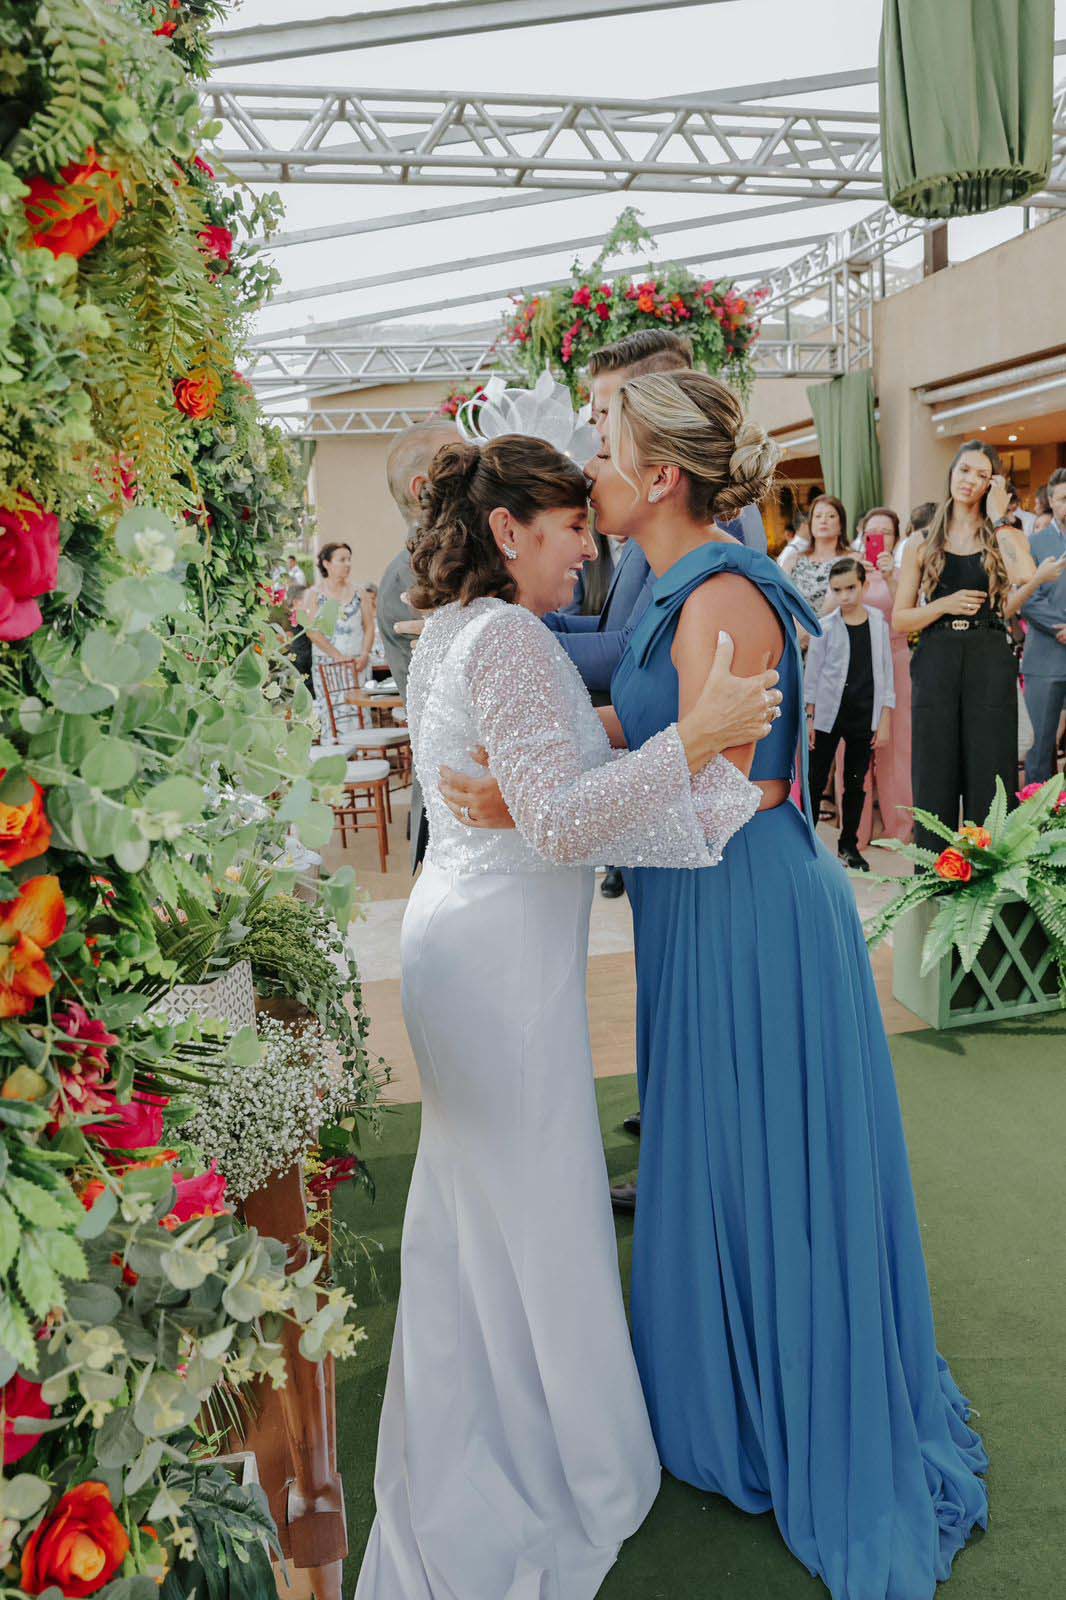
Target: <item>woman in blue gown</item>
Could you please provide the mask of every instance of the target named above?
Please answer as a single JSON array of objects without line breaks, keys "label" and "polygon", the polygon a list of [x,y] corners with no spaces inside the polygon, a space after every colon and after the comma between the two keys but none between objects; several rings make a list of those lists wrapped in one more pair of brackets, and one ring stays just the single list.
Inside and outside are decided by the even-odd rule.
[{"label": "woman in blue gown", "polygon": [[[671,1473],[757,1514],[772,1509],[788,1547],[838,1600],[929,1600],[975,1525],[987,1525],[986,1456],[961,1395],[939,1353],[893,1070],[863,934],[849,879],[815,836],[806,785],[802,668],[795,627],[818,631],[817,619],[775,564],[708,525],[766,491],[776,452],[725,388],[703,374],[668,374],[632,380],[612,403],[610,446],[589,470],[599,527],[639,539],[658,578],[653,598],[612,681],[612,699],[630,748],[637,748],[678,716],[700,648],[699,626],[732,625],[742,672],[741,639],[766,643],[781,674],[784,714],[769,739],[733,757],[764,789],[767,805],[728,843],[720,865],[696,871],[641,869],[627,873],[635,926],[642,1140],[634,1241],[632,1316],[637,1359],[661,1459]],[[804,791],[803,812],[786,799],[799,749]]]}]

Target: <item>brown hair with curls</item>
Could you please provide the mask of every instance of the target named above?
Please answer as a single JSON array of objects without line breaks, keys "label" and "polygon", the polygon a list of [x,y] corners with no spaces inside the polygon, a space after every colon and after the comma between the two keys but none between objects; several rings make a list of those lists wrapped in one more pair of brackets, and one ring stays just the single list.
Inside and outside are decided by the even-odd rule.
[{"label": "brown hair with curls", "polygon": [[[948,469],[947,496],[937,509],[921,551],[921,578],[920,591],[927,600],[933,598],[943,573],[954,505],[951,493],[951,478],[963,454],[974,452],[983,453],[992,468],[990,478],[1002,473],[1000,459],[995,446],[978,439],[962,442]],[[981,502],[981,521],[979,527],[984,567],[989,580],[989,607],[993,612],[1000,609],[1008,594],[1010,585],[1005,563],[998,544],[996,534],[986,510],[987,488]]]},{"label": "brown hair with curls", "polygon": [[464,606],[481,597],[494,597],[510,602],[517,598],[517,586],[495,542],[488,520],[493,510],[503,507],[521,524],[530,524],[542,511],[584,508],[589,488],[581,468],[541,439],[505,434],[482,446],[465,443],[446,444],[435,456],[422,491],[420,527],[408,544],[416,582],[409,598],[417,610],[434,610],[456,600]]},{"label": "brown hair with curls", "polygon": [[840,499],[828,493],[821,493],[810,501],[807,511],[808,520],[810,527],[811,551],[814,551],[813,517],[815,509],[819,504],[827,504],[836,511],[839,521],[839,530],[835,554],[844,555],[850,554],[847,536],[847,511]]}]

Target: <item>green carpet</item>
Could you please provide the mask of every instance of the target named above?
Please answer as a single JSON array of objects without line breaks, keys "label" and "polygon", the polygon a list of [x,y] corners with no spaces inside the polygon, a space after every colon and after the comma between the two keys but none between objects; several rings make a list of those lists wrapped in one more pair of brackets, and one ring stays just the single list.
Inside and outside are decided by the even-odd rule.
[{"label": "green carpet", "polygon": [[[942,1352],[980,1414],[977,1424],[990,1451],[991,1528],[958,1558],[949,1600],[1052,1600],[1066,1592],[1062,1552],[1066,1505],[1063,1441],[1066,1430],[1066,1372],[1062,1356],[1066,1308],[1066,1197],[1063,1181],[1063,1141],[1066,1134],[1066,1016],[942,1034],[924,1033],[895,1037],[892,1047],[907,1128]],[[771,1517],[752,1518],[686,1485],[668,1479],[648,1520],[626,1547],[600,1594],[606,1600],[815,1600],[826,1592],[786,1551]],[[350,1592],[373,1515],[372,1483],[376,1433],[397,1295],[402,1214],[418,1133],[418,1107],[390,1114],[380,1145],[366,1149],[377,1183],[376,1202],[340,1190],[338,1219],[380,1247],[359,1270],[357,1291],[368,1341],[338,1373],[339,1444],[352,1551],[346,1588]],[[620,1126],[636,1101],[633,1079],[616,1077],[597,1086],[611,1177],[631,1171],[636,1147]],[[621,1268],[629,1279],[631,1224],[618,1227]]]}]

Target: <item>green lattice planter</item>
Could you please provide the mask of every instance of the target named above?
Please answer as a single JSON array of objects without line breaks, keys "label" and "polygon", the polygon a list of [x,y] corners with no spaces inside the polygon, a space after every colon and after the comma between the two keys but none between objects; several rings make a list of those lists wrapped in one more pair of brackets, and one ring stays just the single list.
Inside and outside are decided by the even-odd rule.
[{"label": "green lattice planter", "polygon": [[925,938],[943,899],[929,899],[901,917],[893,931],[893,994],[897,1000],[932,1026],[941,1029],[1001,1019],[1031,1016],[1059,1009],[1062,1004],[1058,968],[1044,930],[1027,903],[1011,896],[999,904],[988,936],[970,972],[964,970],[957,950],[952,950],[926,975],[921,974],[921,957]]}]

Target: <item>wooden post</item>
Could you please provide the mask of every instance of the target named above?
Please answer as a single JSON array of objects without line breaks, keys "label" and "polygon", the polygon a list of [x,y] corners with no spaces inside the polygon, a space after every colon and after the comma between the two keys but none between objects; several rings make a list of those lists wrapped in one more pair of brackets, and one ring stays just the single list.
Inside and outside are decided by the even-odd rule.
[{"label": "wooden post", "polygon": [[923,240],[924,255],[923,266],[923,276],[927,277],[949,266],[948,245],[948,227],[945,222],[925,232]]}]

